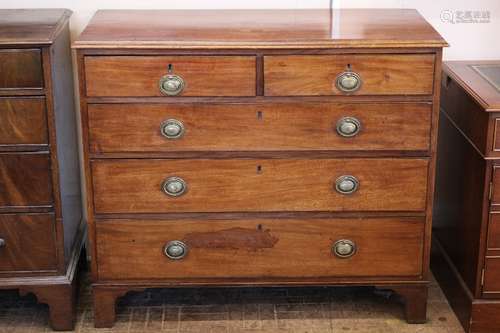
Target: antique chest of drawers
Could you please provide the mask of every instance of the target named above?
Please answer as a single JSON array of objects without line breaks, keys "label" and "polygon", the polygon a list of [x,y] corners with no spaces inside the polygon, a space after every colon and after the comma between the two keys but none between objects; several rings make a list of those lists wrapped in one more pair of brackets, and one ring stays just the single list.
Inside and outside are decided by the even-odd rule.
[{"label": "antique chest of drawers", "polygon": [[63,9],[41,10],[0,10],[0,289],[19,289],[21,293],[34,293],[40,302],[49,304],[51,326],[55,329],[68,330],[73,327],[75,306],[75,276],[85,233],[85,223],[81,220],[82,208],[74,94],[68,21],[71,12]]},{"label": "antique chest of drawers", "polygon": [[253,11],[99,11],[73,45],[77,52],[79,74],[89,223],[96,326],[107,327],[115,322],[115,299],[132,290],[165,286],[370,285],[392,289],[405,296],[408,322],[425,321],[440,73],[442,47],[447,44],[415,10],[263,10]]},{"label": "antique chest of drawers", "polygon": [[445,62],[442,83],[442,92],[438,154],[435,205],[433,256],[432,266],[436,276],[466,331],[489,333],[500,331],[500,190],[500,145],[498,133],[500,121],[500,61]]}]

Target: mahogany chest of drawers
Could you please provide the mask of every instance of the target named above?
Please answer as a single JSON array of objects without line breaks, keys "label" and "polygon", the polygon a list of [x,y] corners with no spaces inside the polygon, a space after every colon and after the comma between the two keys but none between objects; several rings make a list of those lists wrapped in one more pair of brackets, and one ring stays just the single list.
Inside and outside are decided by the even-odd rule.
[{"label": "mahogany chest of drawers", "polygon": [[21,293],[34,293],[39,301],[49,305],[50,323],[55,330],[71,330],[74,323],[75,299],[75,274],[85,234],[85,223],[81,221],[82,206],[73,83],[68,22],[71,11],[60,9],[41,10],[0,10],[0,289],[19,289]]},{"label": "mahogany chest of drawers", "polygon": [[498,134],[500,123],[500,61],[465,61],[463,62],[447,62],[444,67],[441,89],[442,93],[436,187],[434,229],[435,238],[432,265],[435,274],[456,313],[467,332],[491,333],[500,331],[500,150],[500,143]]},{"label": "mahogany chest of drawers", "polygon": [[115,299],[132,290],[163,286],[370,285],[393,289],[405,297],[408,322],[425,321],[439,87],[443,40],[415,10],[270,10],[260,11],[99,11],[73,46],[77,51],[79,71],[86,179],[96,326],[107,327],[115,322]]}]

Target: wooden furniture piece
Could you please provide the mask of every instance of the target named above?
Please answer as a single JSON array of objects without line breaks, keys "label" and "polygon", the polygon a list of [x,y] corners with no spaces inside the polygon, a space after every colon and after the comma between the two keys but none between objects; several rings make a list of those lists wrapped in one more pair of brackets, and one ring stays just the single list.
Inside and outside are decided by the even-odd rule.
[{"label": "wooden furniture piece", "polygon": [[500,331],[500,171],[500,143],[499,139],[500,113],[500,61],[462,61],[464,62],[446,62],[443,75],[438,155],[434,221],[434,239],[432,267],[435,275],[467,332],[481,332],[488,333]]},{"label": "wooden furniture piece", "polygon": [[21,294],[34,293],[40,302],[48,304],[50,313],[50,323],[55,330],[69,330],[74,326],[75,296],[76,288],[75,277],[86,229],[81,217],[82,207],[73,81],[68,21],[71,12],[63,9],[44,9],[40,10],[0,10],[0,289],[19,289]]},{"label": "wooden furniture piece", "polygon": [[113,326],[116,299],[129,291],[157,287],[201,286],[370,285],[393,289],[405,296],[408,322],[425,322],[438,106],[442,47],[447,44],[415,10],[260,10],[254,11],[99,11],[73,45],[77,50],[80,86],[88,215],[89,220],[96,327]]}]

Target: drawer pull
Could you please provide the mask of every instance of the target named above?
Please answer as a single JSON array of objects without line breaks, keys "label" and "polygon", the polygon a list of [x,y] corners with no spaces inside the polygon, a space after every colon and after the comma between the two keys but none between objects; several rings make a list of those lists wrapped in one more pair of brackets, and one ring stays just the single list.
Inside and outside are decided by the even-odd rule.
[{"label": "drawer pull", "polygon": [[6,244],[5,240],[2,238],[0,238],[0,248],[3,248]]},{"label": "drawer pull", "polygon": [[356,91],[361,87],[362,81],[360,75],[354,72],[350,71],[346,71],[338,75],[336,79],[336,87],[341,91],[347,93],[351,93]]},{"label": "drawer pull", "polygon": [[338,134],[343,137],[351,137],[356,136],[359,132],[361,128],[361,124],[359,120],[357,118],[353,117],[344,117],[340,119],[339,119],[336,125],[336,129]]},{"label": "drawer pull", "polygon": [[184,242],[176,240],[167,243],[164,248],[164,254],[169,258],[173,260],[178,260],[184,258],[187,254],[188,250],[187,246]]},{"label": "drawer pull", "polygon": [[160,91],[164,94],[168,96],[175,96],[180,94],[183,90],[185,86],[185,82],[184,82],[183,78],[178,75],[171,74],[167,74],[160,79],[159,84]]},{"label": "drawer pull", "polygon": [[163,136],[169,139],[177,139],[183,136],[185,130],[184,127],[183,123],[175,119],[168,119],[161,123],[160,129]]},{"label": "drawer pull", "polygon": [[357,190],[359,186],[359,182],[356,177],[355,177],[351,175],[344,175],[336,179],[335,188],[338,193],[345,194],[351,194],[357,191]]},{"label": "drawer pull", "polygon": [[187,190],[187,185],[185,181],[181,178],[177,177],[169,177],[163,182],[162,187],[163,192],[169,196],[175,197],[180,196],[186,192]]},{"label": "drawer pull", "polygon": [[332,248],[333,253],[338,257],[341,258],[348,258],[352,256],[356,253],[356,245],[353,241],[345,239],[343,239],[335,242]]}]

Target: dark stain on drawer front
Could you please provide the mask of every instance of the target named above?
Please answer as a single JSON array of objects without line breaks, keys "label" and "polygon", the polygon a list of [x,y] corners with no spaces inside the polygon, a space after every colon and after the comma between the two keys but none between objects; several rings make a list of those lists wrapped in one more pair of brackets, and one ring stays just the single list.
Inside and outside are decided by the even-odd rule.
[{"label": "dark stain on drawer front", "polygon": [[183,241],[192,248],[220,248],[233,249],[248,248],[254,250],[265,248],[272,248],[277,243],[279,239],[271,234],[269,229],[265,230],[264,231],[260,224],[259,227],[255,229],[243,228],[239,227],[216,231],[208,232],[194,232],[186,234]]}]

